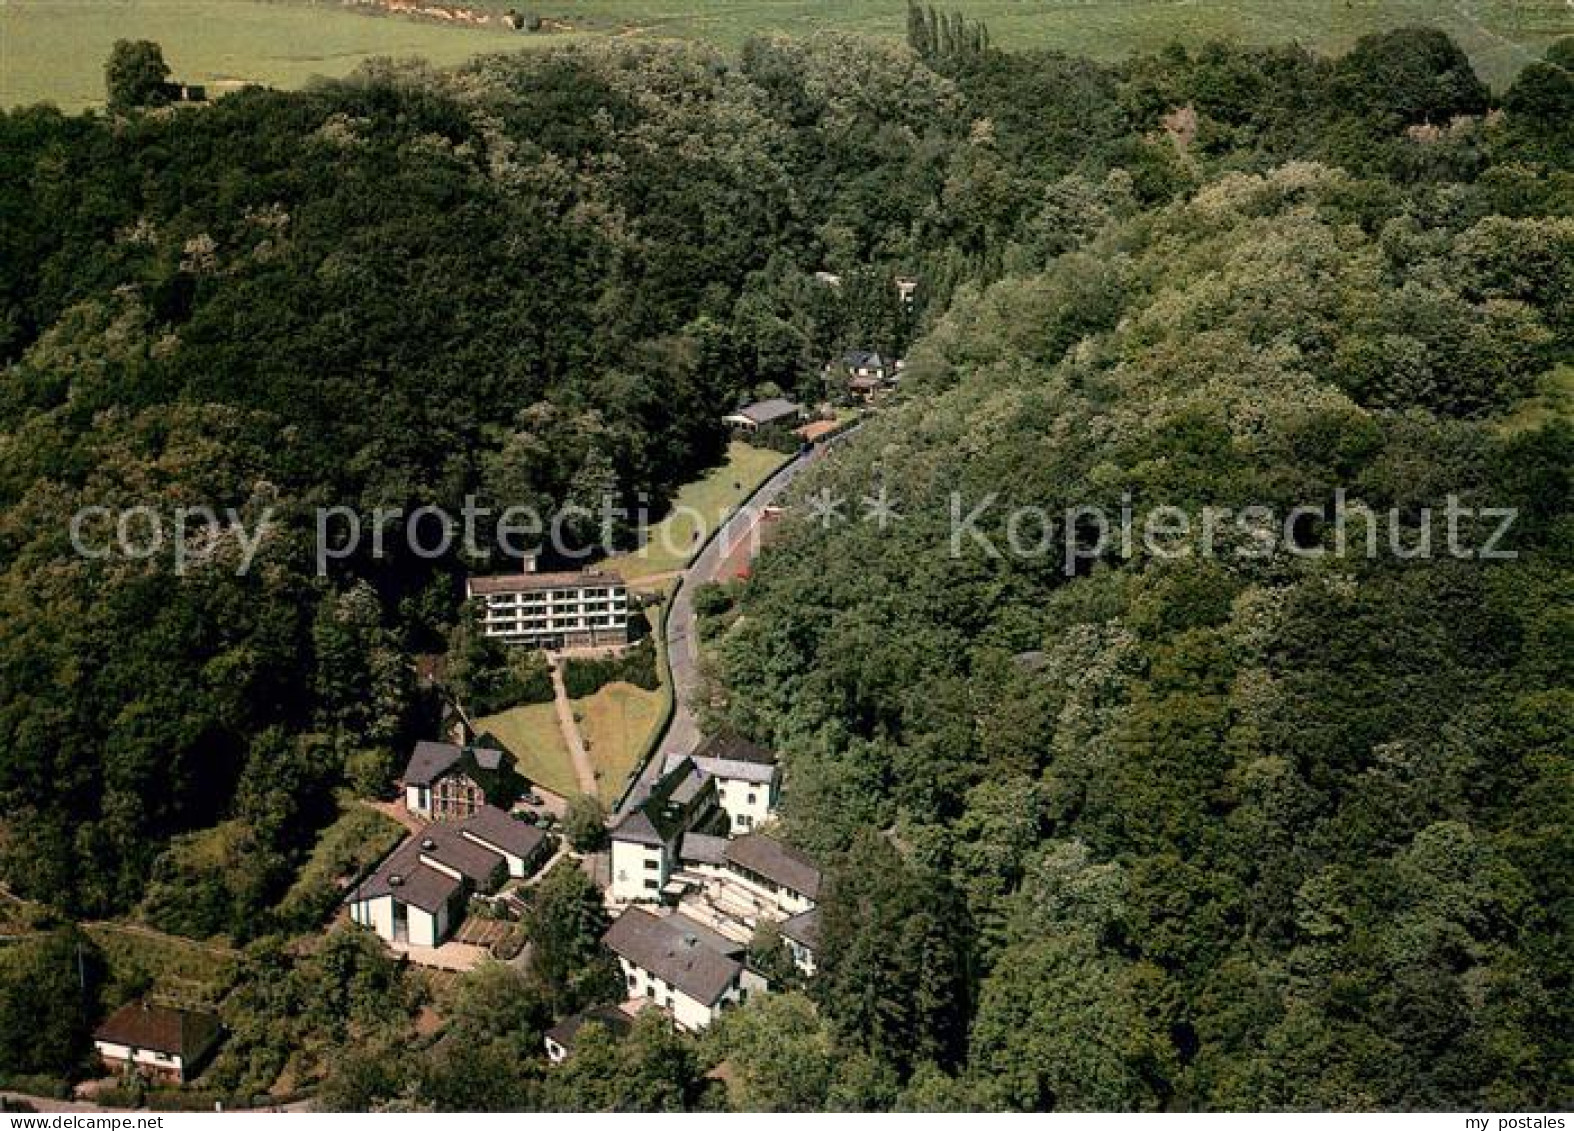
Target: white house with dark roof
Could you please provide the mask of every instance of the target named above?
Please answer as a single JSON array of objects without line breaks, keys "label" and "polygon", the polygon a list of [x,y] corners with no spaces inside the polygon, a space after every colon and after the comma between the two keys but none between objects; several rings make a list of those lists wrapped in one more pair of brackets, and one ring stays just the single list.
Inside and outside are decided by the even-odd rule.
[{"label": "white house with dark roof", "polygon": [[726,1008],[745,1002],[750,994],[766,992],[767,984],[762,976],[748,968],[742,959],[746,947],[678,913],[660,915],[639,907],[629,907],[613,924],[602,940],[618,960],[630,999],[646,998],[668,1011],[679,1026],[692,1032],[706,1028]]},{"label": "white house with dark roof", "polygon": [[657,901],[680,859],[680,847],[685,833],[722,830],[726,817],[718,805],[715,781],[701,771],[688,756],[677,760],[653,786],[648,796],[638,807],[624,816],[611,830],[611,896],[616,902]]},{"label": "white house with dark roof", "polygon": [[404,790],[406,809],[414,815],[430,820],[461,820],[469,817],[488,805],[501,805],[511,801],[513,771],[506,753],[488,736],[471,745],[426,741],[417,742],[400,780]]},{"label": "white house with dark roof", "polygon": [[[732,834],[747,833],[766,823],[774,814],[779,800],[780,776],[775,753],[735,735],[723,734],[707,738],[689,757],[701,771],[716,781],[718,802],[728,816]],[[669,758],[668,767],[676,766],[681,758]]]},{"label": "white house with dark roof", "polygon": [[725,851],[725,879],[759,894],[772,903],[781,915],[792,916],[813,909],[819,902],[822,873],[803,852],[777,839],[761,834],[752,834],[728,841]]},{"label": "white house with dark roof", "polygon": [[163,1082],[183,1083],[197,1073],[222,1038],[223,1028],[218,1018],[209,1013],[138,1001],[123,1005],[98,1026],[93,1035],[95,1050],[104,1067],[115,1072],[129,1072]]}]

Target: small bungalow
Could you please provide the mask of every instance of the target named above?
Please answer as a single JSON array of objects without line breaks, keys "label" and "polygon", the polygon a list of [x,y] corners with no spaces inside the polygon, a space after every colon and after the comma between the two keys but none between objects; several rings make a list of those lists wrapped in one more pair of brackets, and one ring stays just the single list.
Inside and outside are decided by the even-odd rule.
[{"label": "small bungalow", "polygon": [[724,422],[740,433],[754,433],[767,428],[791,428],[808,415],[803,406],[784,398],[773,398],[741,407],[733,413],[722,418]]},{"label": "small bungalow", "polygon": [[614,1006],[604,1005],[594,1007],[566,1018],[547,1031],[544,1037],[545,1050],[549,1059],[554,1063],[561,1063],[572,1054],[586,1026],[599,1026],[616,1041],[622,1039],[632,1027],[632,1019],[629,1014]]},{"label": "small bungalow", "polygon": [[217,1017],[209,1013],[133,1001],[120,1007],[95,1030],[93,1037],[96,1051],[105,1068],[115,1072],[139,1074],[158,1082],[183,1083],[194,1077],[221,1040],[223,1029]]}]

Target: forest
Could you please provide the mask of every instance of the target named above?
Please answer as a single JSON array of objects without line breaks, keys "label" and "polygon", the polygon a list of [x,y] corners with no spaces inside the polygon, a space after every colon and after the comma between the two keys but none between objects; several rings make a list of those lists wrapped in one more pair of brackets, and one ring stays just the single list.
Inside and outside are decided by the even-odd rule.
[{"label": "forest", "polygon": [[[1566,1108],[1570,1102],[1570,663],[1569,366],[1574,360],[1574,39],[1494,97],[1446,35],[1417,28],[1365,38],[1343,57],[1212,43],[1105,64],[1046,51],[1001,52],[981,25],[915,10],[908,48],[841,35],[754,38],[735,54],[695,45],[606,43],[483,58],[451,71],[384,63],[295,94],[251,88],[200,108],[141,106],[133,92],[104,114],[31,107],[0,115],[0,880],[54,915],[36,941],[0,952],[1,1073],[71,1074],[96,1011],[136,988],[90,971],[74,920],[120,916],[244,947],[223,1004],[231,1033],[211,1086],[249,1095],[285,1078],[319,1082],[324,1106],[355,1108],[819,1109]],[[712,640],[711,717],[783,752],[787,834],[831,867],[821,976],[738,1011],[699,1040],[646,1023],[549,1074],[532,1058],[546,1024],[608,993],[598,894],[564,879],[532,913],[533,970],[488,970],[437,994],[353,934],[302,950],[279,906],[340,792],[382,795],[427,718],[411,658],[474,644],[461,619],[462,574],[509,562],[360,553],[318,577],[311,549],[314,509],[535,504],[667,498],[725,451],[720,416],[751,395],[824,396],[820,366],[848,347],[907,355],[902,397],[808,479],[852,499],[887,485],[903,512],[893,528],[789,519]],[[1339,489],[1416,527],[1445,494],[1517,511],[1513,561],[1100,557],[1072,578],[1057,563],[946,553],[951,492],[1043,506],[1321,504]],[[87,560],[71,551],[70,518],[88,506],[201,506],[278,524],[248,570],[226,530],[182,573],[170,558]],[[48,1041],[14,1040],[42,1000],[57,1004]],[[921,280],[915,306],[898,300],[895,275]],[[445,1027],[417,1031],[434,993]]]}]

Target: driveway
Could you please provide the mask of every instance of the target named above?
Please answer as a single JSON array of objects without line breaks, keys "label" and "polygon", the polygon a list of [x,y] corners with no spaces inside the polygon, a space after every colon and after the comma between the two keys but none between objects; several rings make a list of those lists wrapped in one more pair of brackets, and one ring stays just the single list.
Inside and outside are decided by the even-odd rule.
[{"label": "driveway", "polygon": [[758,552],[756,529],[766,508],[777,504],[795,478],[832,444],[836,444],[857,431],[856,425],[823,446],[815,447],[784,465],[729,519],[689,565],[668,614],[665,645],[676,703],[672,721],[656,753],[644,766],[636,783],[627,791],[613,819],[634,809],[645,799],[669,757],[691,753],[702,741],[692,708],[699,690],[699,659],[700,645],[692,599],[694,587],[717,579],[730,559],[736,562],[738,547],[745,546],[750,559]]}]

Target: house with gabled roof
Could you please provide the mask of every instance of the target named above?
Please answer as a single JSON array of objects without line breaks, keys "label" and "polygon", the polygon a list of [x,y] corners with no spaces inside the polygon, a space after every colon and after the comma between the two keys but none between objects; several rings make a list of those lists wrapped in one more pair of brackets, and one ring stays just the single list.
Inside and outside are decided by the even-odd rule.
[{"label": "house with gabled roof", "polygon": [[138,1074],[160,1082],[184,1083],[197,1073],[221,1040],[224,1029],[215,1014],[137,1001],[123,1005],[98,1026],[93,1035],[95,1050],[105,1068],[111,1071]]},{"label": "house with gabled roof", "polygon": [[744,1003],[751,994],[766,992],[766,979],[747,967],[743,959],[746,947],[679,913],[660,914],[638,907],[629,907],[613,924],[602,940],[617,959],[630,997],[648,999],[669,1012],[679,1027],[695,1032],[710,1025],[723,1009]]},{"label": "house with gabled roof", "polygon": [[688,832],[721,832],[727,827],[727,817],[718,804],[716,782],[697,767],[692,758],[686,756],[673,763],[651,789],[644,801],[620,820],[611,830],[611,896],[618,902],[659,900],[662,888],[679,863],[682,837]]},{"label": "house with gabled roof", "polygon": [[753,433],[768,428],[789,428],[797,425],[807,414],[803,406],[785,398],[777,397],[744,405],[723,418],[723,422],[741,433]]},{"label": "house with gabled roof", "polygon": [[[718,802],[728,815],[731,833],[737,834],[750,832],[767,822],[774,813],[779,799],[780,777],[776,754],[735,734],[724,733],[709,737],[689,756],[698,768],[716,781]],[[668,762],[669,769],[681,760],[681,756],[671,756]]]},{"label": "house with gabled roof", "polygon": [[632,1029],[633,1019],[629,1013],[615,1006],[599,1005],[570,1016],[557,1023],[544,1034],[544,1044],[548,1059],[554,1063],[561,1063],[572,1055],[587,1027],[598,1026],[615,1040],[621,1040]]},{"label": "house with gabled roof", "polygon": [[460,820],[470,817],[487,805],[506,807],[514,801],[522,784],[513,769],[512,760],[497,740],[488,735],[466,745],[424,740],[417,743],[401,777],[407,810],[414,815],[433,821]]},{"label": "house with gabled roof", "polygon": [[494,807],[484,807],[465,820],[429,826],[401,843],[351,894],[347,902],[351,921],[373,929],[384,941],[402,946],[437,947],[445,941],[462,919],[470,894],[491,894],[507,879],[532,875],[548,853],[551,843],[541,830],[518,821]]}]

